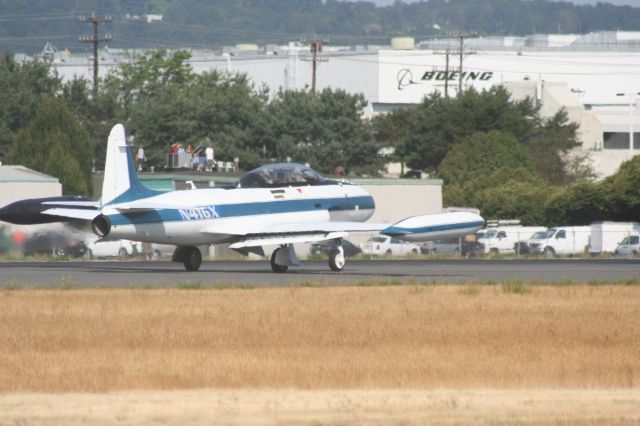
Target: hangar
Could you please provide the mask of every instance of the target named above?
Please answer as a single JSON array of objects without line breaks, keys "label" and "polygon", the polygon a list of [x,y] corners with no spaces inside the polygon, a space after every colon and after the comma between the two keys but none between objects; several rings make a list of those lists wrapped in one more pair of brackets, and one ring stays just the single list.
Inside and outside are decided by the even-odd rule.
[{"label": "hangar", "polygon": [[0,165],[0,208],[16,201],[28,198],[37,198],[58,196],[62,195],[62,186],[57,178],[38,172],[23,166],[15,165]]}]

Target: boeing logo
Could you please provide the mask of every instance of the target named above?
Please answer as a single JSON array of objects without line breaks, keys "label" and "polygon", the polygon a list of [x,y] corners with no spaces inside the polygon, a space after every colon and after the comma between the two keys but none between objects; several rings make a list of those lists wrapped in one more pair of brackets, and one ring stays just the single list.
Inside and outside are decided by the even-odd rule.
[{"label": "boeing logo", "polygon": [[483,72],[466,71],[461,73],[456,71],[447,72],[443,71],[426,71],[422,77],[421,80],[427,81],[436,80],[440,81],[447,80],[457,81],[462,80],[466,81],[473,80],[485,81],[490,80],[493,76],[493,72],[489,71]]},{"label": "boeing logo", "polygon": [[412,70],[405,68],[399,71],[397,75],[398,86],[398,90],[403,90],[410,85],[419,84],[423,84],[423,82],[434,81],[487,81],[493,78],[493,71],[486,71],[482,72],[476,71],[465,71],[461,73],[457,71],[434,71],[436,70],[427,71],[423,74],[419,81],[414,81]]}]

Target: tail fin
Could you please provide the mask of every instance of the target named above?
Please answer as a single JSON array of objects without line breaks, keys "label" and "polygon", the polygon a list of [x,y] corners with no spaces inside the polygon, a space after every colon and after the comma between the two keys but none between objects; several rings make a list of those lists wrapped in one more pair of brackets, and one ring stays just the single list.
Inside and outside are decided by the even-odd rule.
[{"label": "tail fin", "polygon": [[102,192],[102,205],[104,205],[120,202],[131,201],[142,198],[146,198],[157,194],[157,192],[144,187],[139,181],[136,172],[131,149],[127,142],[124,126],[121,124],[116,124],[111,131],[108,140],[105,164],[105,169]]}]

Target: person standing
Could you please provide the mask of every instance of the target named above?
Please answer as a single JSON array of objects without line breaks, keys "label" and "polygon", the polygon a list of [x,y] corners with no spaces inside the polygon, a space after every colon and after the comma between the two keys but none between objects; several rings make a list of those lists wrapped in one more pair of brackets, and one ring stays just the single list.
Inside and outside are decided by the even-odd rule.
[{"label": "person standing", "polygon": [[138,170],[138,171],[142,171],[145,165],[146,159],[146,157],[144,151],[144,147],[141,145],[138,150],[137,154]]},{"label": "person standing", "polygon": [[212,172],[215,161],[214,154],[214,150],[210,145],[206,148],[205,152],[206,156],[206,171],[208,172]]},{"label": "person standing", "polygon": [[204,172],[206,168],[206,159],[205,152],[201,151],[200,152],[199,161],[199,165],[198,170],[202,172]]}]

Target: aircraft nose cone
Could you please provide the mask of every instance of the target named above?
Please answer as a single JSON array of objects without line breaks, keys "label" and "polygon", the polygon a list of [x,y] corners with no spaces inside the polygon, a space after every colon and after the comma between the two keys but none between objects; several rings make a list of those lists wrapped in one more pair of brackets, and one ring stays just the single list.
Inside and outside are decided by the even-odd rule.
[{"label": "aircraft nose cone", "polygon": [[11,205],[9,205],[2,208],[0,208],[0,221],[14,223],[14,222],[16,218],[15,212],[13,210]]}]

